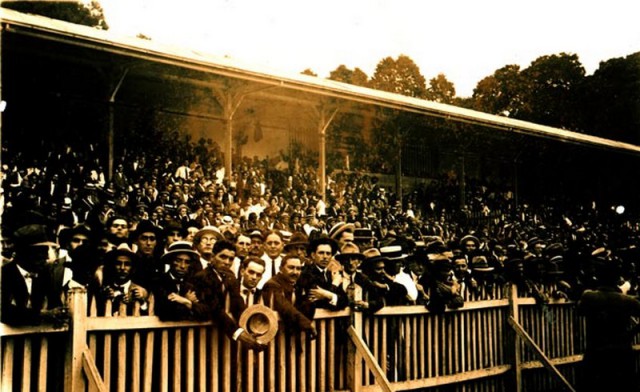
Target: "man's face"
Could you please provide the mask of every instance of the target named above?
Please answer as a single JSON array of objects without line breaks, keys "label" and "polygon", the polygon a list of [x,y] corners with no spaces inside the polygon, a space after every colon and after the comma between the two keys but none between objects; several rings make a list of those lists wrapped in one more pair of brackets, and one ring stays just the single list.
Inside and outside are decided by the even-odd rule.
[{"label": "man's face", "polygon": [[232,264],[235,257],[235,251],[227,249],[224,249],[218,253],[214,255],[212,262],[214,263],[214,267],[218,269],[219,268],[223,268],[230,269]]},{"label": "man's face", "polygon": [[270,258],[274,259],[282,253],[284,244],[278,235],[273,233],[268,235],[266,239],[265,246],[265,251]]},{"label": "man's face", "polygon": [[262,277],[265,271],[265,267],[259,264],[254,262],[250,262],[247,266],[240,271],[243,283],[246,288],[253,289],[255,288]]},{"label": "man's face", "polygon": [[130,277],[132,270],[132,260],[129,256],[125,255],[120,255],[116,257],[114,268],[115,266],[115,273],[116,283],[122,284],[128,281]]},{"label": "man's face", "polygon": [[39,243],[30,246],[29,251],[28,261],[32,266],[36,270],[40,269],[46,264],[53,264],[58,260],[59,256],[59,246],[55,244],[51,243]]},{"label": "man's face", "polygon": [[343,264],[344,270],[347,274],[352,274],[356,272],[356,271],[359,267],[361,263],[361,261],[358,257],[355,257],[351,258]]},{"label": "man's face", "polygon": [[252,254],[261,255],[264,251],[263,246],[263,242],[262,238],[255,236],[251,237],[251,241],[250,252]]},{"label": "man's face", "polygon": [[301,274],[302,268],[302,263],[300,259],[296,258],[291,258],[281,265],[280,271],[286,280],[293,285],[296,283]]},{"label": "man's face", "polygon": [[170,270],[171,274],[177,278],[182,279],[187,275],[191,261],[191,255],[184,253],[178,253],[174,258],[171,263]]},{"label": "man's face", "polygon": [[216,241],[215,235],[211,233],[206,233],[201,236],[197,246],[196,247],[197,251],[202,255],[212,254],[213,247]]},{"label": "man's face", "polygon": [[342,249],[345,244],[348,243],[353,243],[354,239],[354,233],[348,231],[344,231],[341,235],[338,241],[339,248]]},{"label": "man's face", "polygon": [[332,255],[332,247],[328,244],[322,244],[317,247],[315,251],[312,255],[312,259],[314,260],[315,264],[321,268],[326,268],[331,259]]},{"label": "man's face", "polygon": [[384,261],[378,261],[374,266],[373,271],[374,273],[372,278],[376,281],[380,282],[384,281],[385,273],[385,265]]},{"label": "man's face", "polygon": [[79,247],[88,243],[88,238],[86,235],[82,234],[74,234],[71,239],[70,242],[70,250],[73,250]]},{"label": "man's face", "polygon": [[109,226],[110,233],[119,238],[127,238],[129,234],[128,224],[126,220],[122,219],[115,219],[112,223],[110,227]]},{"label": "man's face", "polygon": [[198,231],[198,228],[196,227],[188,227],[187,230],[187,237],[184,239],[190,242],[193,242],[195,235]]},{"label": "man's face", "polygon": [[177,241],[181,241],[183,239],[182,236],[181,232],[178,230],[171,230],[166,236],[166,245],[167,247],[173,243]]},{"label": "man's face", "polygon": [[148,256],[152,256],[156,246],[157,242],[157,238],[154,232],[143,232],[138,236],[137,240],[137,244],[141,254]]},{"label": "man's face", "polygon": [[240,257],[245,257],[249,254],[249,250],[251,245],[251,239],[248,237],[241,235],[237,238],[236,245],[236,252],[239,258]]},{"label": "man's face", "polygon": [[307,246],[303,244],[299,244],[301,245],[293,245],[289,246],[288,251],[289,249],[288,253],[296,256],[301,259],[299,260],[304,260],[306,256],[306,252]]},{"label": "man's face", "polygon": [[470,253],[476,250],[476,245],[474,241],[468,240],[470,241],[466,241],[464,245],[465,248],[467,253]]},{"label": "man's face", "polygon": [[419,261],[420,260],[412,260],[409,265],[410,270],[416,275],[418,276],[422,276],[424,274],[426,267],[424,263]]}]

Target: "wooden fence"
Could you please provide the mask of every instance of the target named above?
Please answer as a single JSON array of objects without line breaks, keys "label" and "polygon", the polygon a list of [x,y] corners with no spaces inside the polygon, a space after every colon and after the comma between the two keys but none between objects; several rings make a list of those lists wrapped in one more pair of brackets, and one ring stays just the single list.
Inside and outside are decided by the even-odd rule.
[{"label": "wooden fence", "polygon": [[[72,321],[70,326],[56,330],[47,326],[20,328],[0,325],[2,344],[2,391],[23,390],[184,391],[379,391],[387,380],[387,390],[482,391],[529,391],[562,390],[560,385],[515,335],[507,321],[511,315],[543,350],[564,376],[575,385],[577,376],[576,369],[585,347],[585,321],[578,317],[573,302],[561,302],[539,305],[531,298],[520,298],[514,288],[495,287],[488,299],[466,302],[463,308],[437,315],[429,312],[422,306],[386,307],[370,317],[347,310],[336,312],[318,311],[315,321],[319,336],[311,342],[304,334],[290,336],[282,330],[263,353],[242,350],[208,322],[162,322],[155,316],[108,316],[98,316],[94,305],[89,307],[86,291],[77,289],[70,292],[69,299]],[[359,337],[364,344],[360,347],[351,335]]]}]

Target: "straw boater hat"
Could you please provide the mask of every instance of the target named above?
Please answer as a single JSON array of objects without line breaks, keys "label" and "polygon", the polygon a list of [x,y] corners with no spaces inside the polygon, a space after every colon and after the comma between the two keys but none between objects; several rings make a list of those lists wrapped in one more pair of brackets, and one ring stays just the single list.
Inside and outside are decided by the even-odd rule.
[{"label": "straw boater hat", "polygon": [[254,336],[259,343],[264,344],[268,344],[276,335],[278,331],[278,322],[276,313],[271,309],[261,304],[256,304],[248,307],[241,315],[239,321],[239,326]]},{"label": "straw boater hat", "polygon": [[209,233],[213,234],[216,238],[217,240],[221,240],[225,239],[221,232],[217,227],[213,226],[205,226],[200,229],[196,233],[194,237],[194,242],[198,242],[203,235]]},{"label": "straw boater hat", "polygon": [[480,243],[479,239],[475,236],[471,235],[467,235],[463,237],[462,237],[460,241],[460,245],[463,246],[464,246],[465,243],[469,241],[473,241],[475,244],[477,249],[478,247],[479,249]]},{"label": "straw boater hat", "polygon": [[174,255],[182,253],[183,254],[187,254],[194,260],[199,260],[200,256],[192,247],[192,243],[188,241],[176,241],[170,245],[165,253],[161,257],[161,263],[168,263]]},{"label": "straw boater hat", "polygon": [[359,247],[355,244],[349,243],[342,247],[341,253],[334,256],[336,260],[337,260],[341,263],[347,262],[352,259],[358,259],[361,261],[365,259],[365,255],[362,253],[360,253]]},{"label": "straw boater hat", "polygon": [[403,253],[402,246],[398,245],[391,245],[389,246],[381,247],[380,250],[381,255],[386,258],[390,260],[399,260],[407,258],[407,254]]},{"label": "straw boater hat", "polygon": [[355,228],[354,224],[350,223],[340,222],[338,222],[331,228],[328,234],[330,238],[335,239],[339,238],[342,233],[346,231],[348,231],[353,232]]}]

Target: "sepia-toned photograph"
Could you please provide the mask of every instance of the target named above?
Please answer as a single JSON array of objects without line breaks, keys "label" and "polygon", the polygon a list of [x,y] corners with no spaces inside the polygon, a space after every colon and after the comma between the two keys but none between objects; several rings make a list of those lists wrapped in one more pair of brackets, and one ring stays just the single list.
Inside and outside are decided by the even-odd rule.
[{"label": "sepia-toned photograph", "polygon": [[0,0],[0,293],[0,391],[54,391],[369,392],[386,391],[471,392],[640,391],[640,27],[637,7],[629,1],[558,1],[280,0]]}]

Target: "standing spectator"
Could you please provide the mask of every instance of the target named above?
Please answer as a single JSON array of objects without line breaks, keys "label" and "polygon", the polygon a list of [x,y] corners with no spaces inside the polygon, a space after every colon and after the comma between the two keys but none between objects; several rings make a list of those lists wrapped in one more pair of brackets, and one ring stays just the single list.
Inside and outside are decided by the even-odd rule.
[{"label": "standing spectator", "polygon": [[280,269],[277,275],[273,277],[265,284],[262,295],[267,304],[273,304],[273,308],[278,312],[281,318],[280,325],[290,332],[293,329],[307,332],[312,340],[317,336],[317,332],[313,324],[312,318],[307,317],[299,308],[299,302],[302,296],[300,289],[296,285],[301,275],[302,267],[302,261],[294,255],[288,255],[283,258]]},{"label": "standing spectator", "polygon": [[163,320],[184,320],[192,318],[192,301],[188,298],[196,293],[188,290],[187,283],[194,271],[194,266],[199,264],[199,254],[193,250],[191,243],[184,241],[176,241],[169,246],[167,252],[161,257],[161,262],[169,266],[169,271],[161,273],[153,285],[153,289],[156,301],[156,314]]},{"label": "standing spectator", "polygon": [[600,286],[593,290],[585,290],[578,304],[578,311],[586,318],[587,332],[587,345],[584,358],[582,380],[583,380],[582,391],[600,391],[609,390],[624,391],[638,390],[640,384],[635,370],[635,355],[632,348],[633,337],[638,333],[638,324],[633,322],[633,317],[640,317],[640,301],[636,298],[622,294],[618,286],[620,278],[620,271],[614,260],[596,260],[596,265]]},{"label": "standing spectator", "polygon": [[282,258],[282,254],[284,247],[284,241],[279,230],[272,230],[267,233],[265,237],[264,248],[264,253],[261,257],[265,262],[265,272],[261,280],[258,285],[258,288],[262,288],[267,281],[279,271]]},{"label": "standing spectator", "polygon": [[261,291],[257,286],[263,275],[265,270],[265,264],[263,259],[253,256],[249,256],[243,260],[239,270],[240,292],[246,306],[248,306],[259,303],[261,298]]}]

